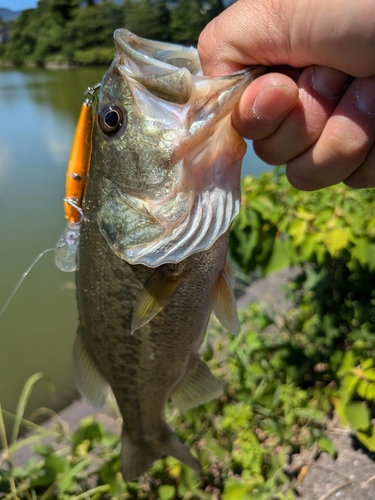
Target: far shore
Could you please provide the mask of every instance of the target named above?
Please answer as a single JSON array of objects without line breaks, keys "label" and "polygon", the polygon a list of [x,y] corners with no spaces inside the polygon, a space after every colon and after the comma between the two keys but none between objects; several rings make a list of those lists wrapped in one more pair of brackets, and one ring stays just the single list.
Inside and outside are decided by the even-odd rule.
[{"label": "far shore", "polygon": [[12,61],[0,60],[0,68],[32,68],[49,69],[54,70],[59,69],[57,70],[64,69],[73,69],[93,67],[97,67],[110,66],[105,64],[79,65],[66,62],[48,62],[42,65],[37,64],[31,61],[20,64],[16,64]]}]

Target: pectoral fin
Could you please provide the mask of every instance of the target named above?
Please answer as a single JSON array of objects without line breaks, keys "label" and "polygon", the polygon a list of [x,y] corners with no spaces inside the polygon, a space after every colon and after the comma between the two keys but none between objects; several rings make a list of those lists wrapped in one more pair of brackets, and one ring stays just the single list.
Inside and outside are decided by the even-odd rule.
[{"label": "pectoral fin", "polygon": [[77,385],[80,392],[87,401],[89,403],[96,408],[101,408],[104,404],[110,392],[110,388],[107,382],[103,376],[99,371],[86,346],[80,330],[78,329],[73,351],[74,372]]},{"label": "pectoral fin", "polygon": [[172,276],[165,271],[166,270],[159,267],[151,276],[145,284],[140,294],[134,307],[131,330],[132,333],[146,324],[156,316],[165,305],[168,300],[172,295],[180,282],[181,278]]},{"label": "pectoral fin", "polygon": [[229,261],[226,261],[224,268],[224,272],[225,272],[227,277],[228,277],[229,282],[232,289],[233,290],[235,286],[235,272],[232,265],[231,265]]},{"label": "pectoral fin", "polygon": [[216,316],[224,328],[225,328],[235,335],[239,334],[241,329],[237,312],[237,307],[235,298],[232,287],[232,283],[234,283],[234,275],[228,262],[221,272],[214,288],[214,304],[213,309]]},{"label": "pectoral fin", "polygon": [[218,397],[224,392],[221,384],[212,374],[210,370],[203,360],[198,357],[196,363],[193,369],[177,388],[176,388],[171,397],[172,400],[175,405],[184,410],[197,406]]}]

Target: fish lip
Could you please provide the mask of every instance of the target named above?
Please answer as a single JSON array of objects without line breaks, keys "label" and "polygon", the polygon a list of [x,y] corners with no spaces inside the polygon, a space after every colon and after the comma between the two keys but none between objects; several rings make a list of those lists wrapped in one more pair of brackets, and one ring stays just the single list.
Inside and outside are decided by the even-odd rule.
[{"label": "fish lip", "polygon": [[[147,64],[156,68],[174,71],[179,68],[187,68],[192,75],[196,75],[202,72],[199,59],[194,48],[182,47],[173,44],[145,39],[134,34],[123,28],[119,28],[114,33],[114,39],[116,47],[121,50],[131,59],[135,62]],[[194,62],[179,66],[166,62],[174,54],[186,54],[185,61],[193,60]]]},{"label": "fish lip", "polygon": [[[123,28],[115,30],[113,37],[116,45],[124,51],[127,56],[135,62],[147,63],[156,68],[175,71],[178,66],[166,62],[160,57],[153,57],[150,53],[154,53],[156,49],[163,50],[164,56],[170,55],[177,52],[177,54],[186,52],[186,62],[189,58],[194,59],[194,63],[179,67],[188,69],[192,76],[203,76],[201,64],[195,48],[182,47],[183,52],[176,49],[177,46],[173,44],[145,39],[134,34]],[[260,65],[252,65],[229,75],[225,75],[216,77],[211,77],[212,80],[233,79],[243,76],[251,75],[251,78],[254,79],[265,73],[267,67]]]},{"label": "fish lip", "polygon": [[[129,31],[125,29],[117,29],[114,33],[115,44],[119,46],[125,53],[131,59],[135,61],[152,63],[153,64],[157,63],[157,67],[165,66],[167,68],[171,70],[172,66],[156,59],[140,51],[140,47],[150,47],[152,42],[146,40],[142,38],[137,36]],[[138,50],[135,49],[134,46],[138,46]]]}]

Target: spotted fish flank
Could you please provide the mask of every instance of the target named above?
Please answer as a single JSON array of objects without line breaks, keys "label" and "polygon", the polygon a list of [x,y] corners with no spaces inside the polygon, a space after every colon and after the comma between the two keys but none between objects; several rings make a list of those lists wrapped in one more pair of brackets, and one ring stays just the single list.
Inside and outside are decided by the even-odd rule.
[{"label": "spotted fish flank", "polygon": [[243,90],[260,71],[259,67],[226,77],[213,79],[202,77],[196,50],[142,39],[123,29],[115,32],[116,57],[101,83],[94,122],[91,160],[84,202],[77,277],[77,291],[80,321],[74,352],[75,373],[80,391],[94,406],[101,406],[111,387],[123,418],[122,447],[122,471],[125,481],[138,477],[161,455],[170,454],[199,471],[200,465],[165,422],[164,409],[169,397],[183,410],[221,395],[221,386],[198,355],[210,313],[213,308],[222,322],[237,334],[239,328],[226,258],[230,223],[238,210],[240,164],[245,151],[245,144],[231,126],[230,114]]}]

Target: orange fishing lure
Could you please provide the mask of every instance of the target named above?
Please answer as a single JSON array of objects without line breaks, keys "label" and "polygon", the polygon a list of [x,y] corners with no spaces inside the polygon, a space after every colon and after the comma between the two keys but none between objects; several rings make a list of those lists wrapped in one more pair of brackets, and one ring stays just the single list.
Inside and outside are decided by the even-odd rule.
[{"label": "orange fishing lure", "polygon": [[78,224],[82,221],[83,215],[81,207],[87,178],[91,153],[91,146],[92,126],[93,122],[92,115],[92,106],[90,101],[85,101],[82,106],[76,130],[68,165],[66,177],[66,194],[64,201],[65,218],[72,224]]},{"label": "orange fishing lure", "polygon": [[92,104],[94,93],[101,86],[98,84],[93,87],[88,88],[85,94],[85,100],[82,106],[74,138],[68,165],[66,177],[66,192],[64,200],[64,205],[65,217],[68,222],[57,244],[55,258],[55,262],[58,268],[63,271],[70,272],[76,270],[76,256],[79,244],[80,225],[83,220],[83,214],[82,205],[90,163],[93,121],[92,112]]}]

